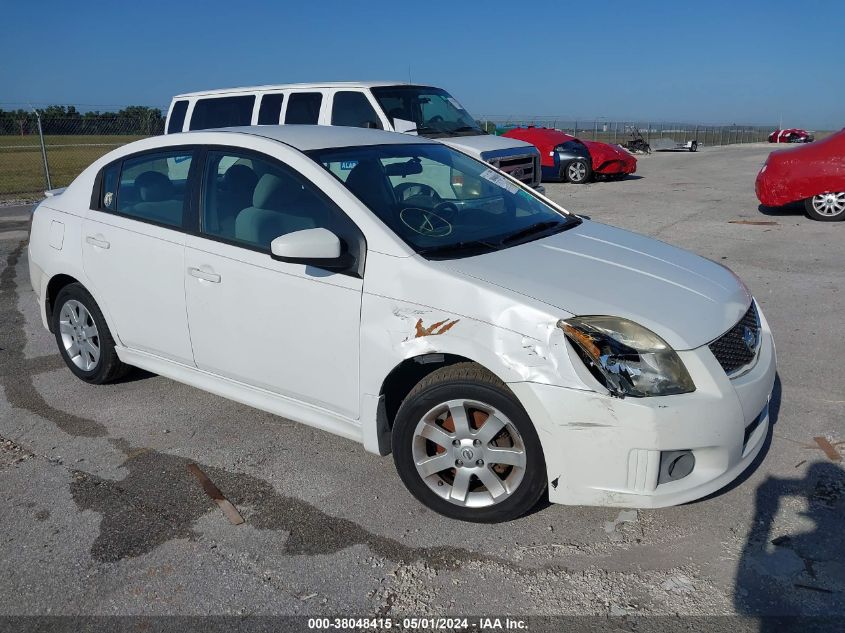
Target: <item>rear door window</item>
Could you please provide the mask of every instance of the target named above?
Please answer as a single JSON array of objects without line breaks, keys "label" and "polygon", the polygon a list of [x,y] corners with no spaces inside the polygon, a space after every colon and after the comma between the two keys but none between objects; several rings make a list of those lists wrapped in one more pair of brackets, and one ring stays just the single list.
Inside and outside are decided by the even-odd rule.
[{"label": "rear door window", "polygon": [[[188,177],[193,156],[190,150],[145,154],[124,159],[120,173],[116,200],[106,200],[104,195],[103,206],[118,213],[153,223],[176,227],[181,227],[183,223],[183,211],[186,195]],[[103,179],[107,181],[111,176],[106,172]],[[110,185],[105,182],[106,194]]]},{"label": "rear door window", "polygon": [[374,127],[378,129],[383,129],[378,116],[364,93],[353,91],[342,91],[335,93],[333,99],[331,124],[338,126],[365,127]]},{"label": "rear door window", "polygon": [[319,121],[319,115],[323,97],[322,93],[316,92],[311,93],[293,93],[289,95],[287,108],[285,118],[285,123],[290,124],[317,124]]},{"label": "rear door window", "polygon": [[189,130],[198,130],[225,127],[250,125],[255,99],[254,95],[199,99],[195,104],[190,124]]},{"label": "rear door window", "polygon": [[172,108],[168,124],[167,133],[175,133],[182,132],[184,121],[188,106],[188,100],[180,100],[175,103]]},{"label": "rear door window", "polygon": [[260,106],[257,125],[276,125],[280,123],[280,117],[284,94],[280,93],[276,94],[266,94],[262,96]]}]

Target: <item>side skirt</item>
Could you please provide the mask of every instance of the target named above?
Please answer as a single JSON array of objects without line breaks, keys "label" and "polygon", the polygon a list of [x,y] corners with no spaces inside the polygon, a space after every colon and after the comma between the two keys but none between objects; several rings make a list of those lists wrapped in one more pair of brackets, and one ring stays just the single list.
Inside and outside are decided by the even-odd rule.
[{"label": "side skirt", "polygon": [[152,354],[122,347],[116,347],[118,357],[125,363],[189,385],[225,398],[358,442],[363,444],[363,435],[361,426],[358,421],[347,418],[322,408],[311,405],[262,389],[258,388],[192,367],[161,358]]}]

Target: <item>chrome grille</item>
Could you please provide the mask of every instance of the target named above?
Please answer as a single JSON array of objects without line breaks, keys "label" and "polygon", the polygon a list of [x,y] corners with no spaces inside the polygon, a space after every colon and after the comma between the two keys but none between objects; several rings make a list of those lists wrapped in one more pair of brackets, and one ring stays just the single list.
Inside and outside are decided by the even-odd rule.
[{"label": "chrome grille", "polygon": [[722,336],[709,344],[709,348],[721,366],[728,375],[736,373],[753,361],[759,348],[761,334],[759,317],[753,300],[751,306],[739,322],[730,330]]},{"label": "chrome grille", "polygon": [[525,155],[511,156],[500,158],[491,158],[488,162],[494,166],[526,184],[533,185],[535,181],[535,174],[536,164],[535,155],[531,154]]}]

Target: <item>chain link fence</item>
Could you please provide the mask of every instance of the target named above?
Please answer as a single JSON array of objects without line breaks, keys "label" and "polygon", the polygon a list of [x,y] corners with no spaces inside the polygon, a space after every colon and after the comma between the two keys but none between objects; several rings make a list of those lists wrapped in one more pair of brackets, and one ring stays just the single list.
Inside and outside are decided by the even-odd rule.
[{"label": "chain link fence", "polygon": [[98,114],[94,116],[56,117],[34,112],[0,113],[0,199],[19,198],[38,198],[44,190],[68,185],[76,176],[96,159],[115,148],[139,139],[164,133],[164,118],[158,110],[152,110],[137,116],[121,116]]},{"label": "chain link fence", "polygon": [[[75,116],[57,116],[50,111],[65,113],[67,109],[53,106],[41,112],[32,111],[0,112],[0,198],[37,198],[46,189],[66,186],[89,164],[112,149],[135,140],[164,133],[164,118],[159,108],[130,107],[118,114],[89,113],[84,115],[74,112]],[[624,144],[639,133],[651,145],[658,139],[668,139],[678,142],[697,140],[701,146],[764,142],[774,127],[748,126],[744,125],[714,126],[667,122],[613,121],[601,119],[576,120],[552,116],[490,115],[479,117],[479,122],[489,133],[503,133],[508,127],[530,125],[555,128],[584,139]]]},{"label": "chain link fence", "polygon": [[671,122],[627,121],[614,121],[603,119],[591,119],[579,120],[556,116],[488,115],[478,118],[484,129],[490,133],[503,133],[510,127],[530,125],[557,129],[582,139],[624,144],[640,133],[649,144],[661,138],[681,142],[696,140],[700,146],[763,142],[768,141],[768,136],[777,126],[760,126],[740,125],[718,126]]}]

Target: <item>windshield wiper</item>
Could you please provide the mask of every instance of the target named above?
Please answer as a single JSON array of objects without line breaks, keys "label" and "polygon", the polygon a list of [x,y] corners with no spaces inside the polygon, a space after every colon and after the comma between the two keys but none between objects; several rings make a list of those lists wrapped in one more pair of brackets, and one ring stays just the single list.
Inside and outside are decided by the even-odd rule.
[{"label": "windshield wiper", "polygon": [[480,128],[475,126],[464,125],[454,129],[450,131],[456,133],[471,131],[481,134],[486,134],[486,132]]},{"label": "windshield wiper", "polygon": [[418,250],[418,253],[425,256],[432,255],[444,255],[448,253],[452,253],[476,249],[499,250],[500,244],[484,240],[468,240],[445,245],[423,248]]},{"label": "windshield wiper", "polygon": [[[564,227],[568,227],[570,223],[563,221],[554,220],[556,221],[544,221],[528,226],[507,236],[500,241],[500,245],[504,245],[546,232],[553,228]],[[580,223],[576,221],[573,225]]]},{"label": "windshield wiper", "polygon": [[443,130],[437,129],[430,126],[421,125],[417,125],[416,129],[410,131],[415,131],[419,134],[424,133],[443,133]]},{"label": "windshield wiper", "polygon": [[437,130],[437,132],[448,135],[453,136],[457,136],[464,132],[473,132],[478,134],[482,134],[486,133],[479,128],[472,126],[465,125],[452,129],[445,129]]}]

